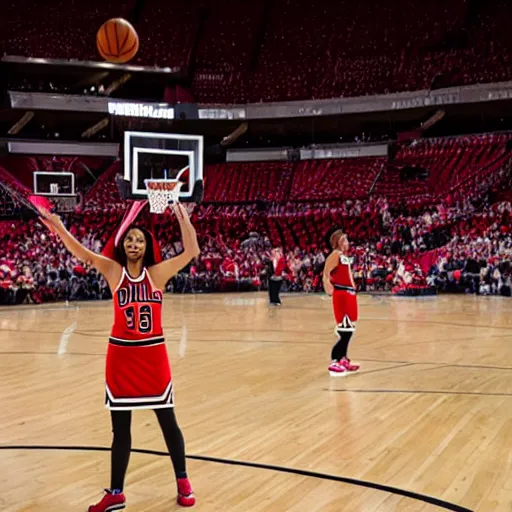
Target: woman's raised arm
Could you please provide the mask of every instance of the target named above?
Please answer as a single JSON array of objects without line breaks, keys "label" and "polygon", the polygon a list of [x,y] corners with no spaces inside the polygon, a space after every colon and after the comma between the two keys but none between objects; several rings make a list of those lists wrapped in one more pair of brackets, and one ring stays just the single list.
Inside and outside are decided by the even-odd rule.
[{"label": "woman's raised arm", "polygon": [[160,290],[164,290],[167,281],[177,274],[183,268],[194,258],[198,256],[200,252],[195,229],[191,223],[187,210],[179,203],[172,206],[174,212],[179,222],[182,238],[183,252],[177,256],[151,266],[148,270],[155,286]]}]

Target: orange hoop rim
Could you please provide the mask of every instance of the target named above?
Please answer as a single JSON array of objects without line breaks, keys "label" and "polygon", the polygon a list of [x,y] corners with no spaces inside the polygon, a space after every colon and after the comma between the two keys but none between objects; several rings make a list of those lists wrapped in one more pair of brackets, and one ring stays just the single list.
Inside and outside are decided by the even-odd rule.
[{"label": "orange hoop rim", "polygon": [[171,191],[182,185],[182,183],[178,181],[160,180],[146,180],[145,184],[147,189],[154,190],[164,190]]}]

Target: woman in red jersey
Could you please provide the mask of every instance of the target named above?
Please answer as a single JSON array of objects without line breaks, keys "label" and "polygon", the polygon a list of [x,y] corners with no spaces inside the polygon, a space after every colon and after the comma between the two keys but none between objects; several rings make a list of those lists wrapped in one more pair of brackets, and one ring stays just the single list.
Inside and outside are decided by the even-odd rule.
[{"label": "woman in red jersey", "polygon": [[182,506],[194,506],[195,500],[186,471],[184,440],[174,414],[173,386],[169,362],[163,335],[161,316],[163,293],[167,282],[200,253],[195,230],[191,223],[186,210],[180,203],[172,207],[180,225],[184,251],[175,257],[162,262],[158,245],[151,234],[143,228],[131,225],[121,232],[111,241],[109,257],[92,252],[79,243],[65,227],[58,216],[41,209],[42,222],[59,237],[69,251],[79,259],[95,267],[105,278],[112,292],[114,305],[114,322],[109,340],[106,364],[106,406],[111,412],[113,435],[111,454],[111,485],[100,502],[89,507],[89,512],[104,512],[125,509],[124,481],[131,450],[131,411],[137,409],[154,409],[168,448],[177,480],[178,492],[177,501]]},{"label": "woman in red jersey", "polygon": [[331,356],[331,363],[328,369],[331,376],[343,376],[358,370],[359,366],[351,363],[347,356],[349,342],[356,328],[356,323],[358,319],[358,309],[355,284],[352,275],[350,265],[351,261],[348,256],[349,244],[347,236],[342,230],[338,229],[332,233],[329,240],[332,250],[325,263],[323,275],[323,281],[324,289],[328,295],[332,297],[333,308],[336,324],[335,331],[338,337],[337,342],[332,349]]}]

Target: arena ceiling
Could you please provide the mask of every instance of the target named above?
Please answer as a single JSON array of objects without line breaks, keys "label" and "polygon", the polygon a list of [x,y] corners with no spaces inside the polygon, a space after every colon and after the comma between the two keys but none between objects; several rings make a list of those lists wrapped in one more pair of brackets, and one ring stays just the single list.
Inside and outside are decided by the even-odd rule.
[{"label": "arena ceiling", "polygon": [[[401,132],[414,130],[435,113],[438,107],[426,107],[414,109],[352,115],[325,116],[283,119],[250,121],[247,133],[236,142],[233,147],[305,146],[313,144],[349,142],[364,135],[374,140],[394,139]],[[101,113],[36,110],[32,118],[15,136],[19,138],[102,141],[119,141],[123,132],[127,128],[145,130],[198,134],[204,135],[207,145],[216,145],[239,125],[241,121],[227,120],[180,120],[164,121],[110,117],[106,126],[96,133],[84,139],[84,133],[93,126],[109,116]],[[97,93],[98,86],[112,84],[126,76],[127,68],[110,65],[90,65],[86,63],[74,63],[67,66],[42,62],[26,63],[1,61],[0,66],[0,78],[4,99],[0,113],[0,138],[6,137],[9,131],[24,115],[26,111],[9,109],[6,90],[39,91],[92,96]],[[459,105],[444,106],[445,117],[425,134],[429,136],[452,135],[512,129],[512,100],[506,101]],[[166,86],[186,83],[179,74],[169,70],[145,69],[141,68],[130,71],[130,79],[124,82],[112,93],[112,97],[145,101],[163,98]]]}]

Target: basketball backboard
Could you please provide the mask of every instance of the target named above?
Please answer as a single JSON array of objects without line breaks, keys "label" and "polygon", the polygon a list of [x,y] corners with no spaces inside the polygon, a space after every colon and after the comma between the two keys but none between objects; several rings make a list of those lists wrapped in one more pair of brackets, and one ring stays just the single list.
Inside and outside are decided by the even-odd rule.
[{"label": "basketball backboard", "polygon": [[45,196],[51,200],[56,211],[61,212],[66,212],[73,211],[77,204],[77,197],[75,189],[75,174],[71,172],[37,171],[33,173],[33,185],[34,195],[41,196]]},{"label": "basketball backboard", "polygon": [[202,189],[203,171],[203,137],[198,135],[188,135],[164,133],[126,131],[124,135],[123,161],[124,167],[124,180],[129,183],[129,197],[135,199],[144,199],[148,196],[144,180],[151,179],[177,179],[180,174],[184,182],[180,194],[180,202],[198,202],[198,189],[197,185],[199,181]]},{"label": "basketball backboard", "polygon": [[75,195],[75,175],[71,172],[47,172],[37,171],[33,173],[33,180],[34,194],[39,195],[51,196],[62,195]]}]

